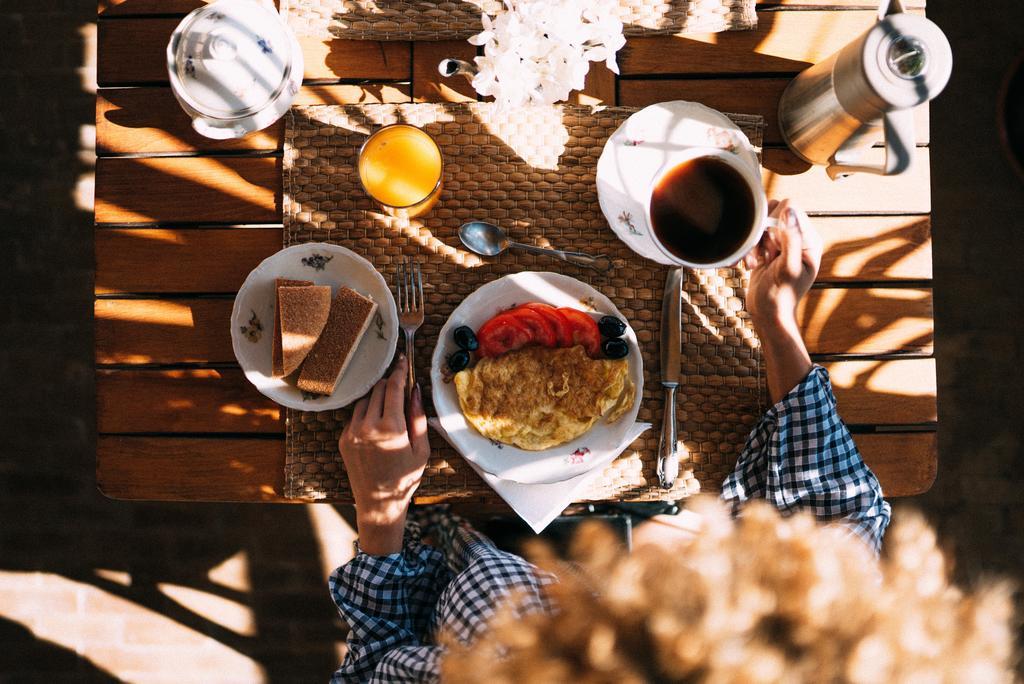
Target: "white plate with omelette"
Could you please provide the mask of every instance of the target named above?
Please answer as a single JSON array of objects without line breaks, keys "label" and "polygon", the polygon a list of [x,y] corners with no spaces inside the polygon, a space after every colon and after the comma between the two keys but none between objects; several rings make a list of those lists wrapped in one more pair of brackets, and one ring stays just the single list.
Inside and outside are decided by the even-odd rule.
[{"label": "white plate with omelette", "polygon": [[[249,381],[263,394],[280,405],[299,410],[320,411],[342,408],[365,394],[384,374],[393,358],[399,333],[396,304],[384,278],[367,260],[347,248],[327,243],[307,243],[286,248],[267,258],[249,274],[236,296],[231,318],[232,345],[236,358]],[[275,356],[274,342],[276,322],[275,309],[278,305],[277,282],[282,279],[330,287],[332,301],[341,288],[347,288],[376,303],[376,311],[371,315],[330,395],[301,391],[296,382],[297,372],[288,377],[277,377],[274,372]]]},{"label": "white plate with omelette", "polygon": [[[453,446],[469,461],[499,478],[526,484],[557,483],[590,471],[602,451],[619,445],[638,415],[643,392],[643,366],[635,332],[613,303],[590,285],[564,275],[545,272],[521,272],[487,283],[468,296],[453,312],[441,330],[432,360],[431,380],[434,409]],[[597,319],[608,314],[627,323],[623,337],[629,348],[628,356],[618,361],[588,359],[580,347],[555,350],[532,346],[491,359],[483,372],[479,358],[461,373],[474,373],[457,379],[447,368],[447,357],[458,350],[452,332],[463,324],[476,331],[493,316],[530,301],[582,310]],[[555,446],[534,450],[514,446],[509,439],[495,439],[505,434],[523,435],[523,424],[532,421],[543,425],[545,433],[556,441],[567,433],[575,436]],[[568,407],[539,398],[531,407],[529,397],[544,395],[553,377],[560,388],[546,394],[560,396],[566,393],[588,403],[582,416],[593,420],[580,423],[577,405]],[[488,393],[496,410],[484,420],[471,409],[472,401],[466,404],[468,388]],[[558,353],[555,376],[542,378],[553,353]],[[489,431],[490,436],[483,435],[474,425]],[[525,351],[521,357],[505,359]]]}]

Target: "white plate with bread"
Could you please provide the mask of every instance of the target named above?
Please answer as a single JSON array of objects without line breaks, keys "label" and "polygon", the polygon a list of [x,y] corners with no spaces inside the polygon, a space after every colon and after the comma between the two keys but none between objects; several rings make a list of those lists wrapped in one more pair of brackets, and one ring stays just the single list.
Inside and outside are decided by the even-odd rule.
[{"label": "white plate with bread", "polygon": [[396,304],[384,278],[367,260],[347,248],[327,243],[307,243],[286,248],[266,259],[249,274],[235,298],[231,319],[232,346],[237,360],[249,381],[264,395],[283,406],[300,410],[321,411],[344,407],[365,394],[382,377],[393,359],[399,332]]}]

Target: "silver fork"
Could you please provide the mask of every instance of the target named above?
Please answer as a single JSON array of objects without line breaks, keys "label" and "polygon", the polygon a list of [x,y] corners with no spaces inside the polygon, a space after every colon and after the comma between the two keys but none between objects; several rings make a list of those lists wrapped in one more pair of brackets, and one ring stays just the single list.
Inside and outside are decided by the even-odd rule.
[{"label": "silver fork", "polygon": [[399,264],[396,276],[395,285],[399,322],[404,334],[406,346],[406,355],[408,362],[407,395],[411,395],[415,382],[415,368],[414,343],[415,333],[424,321],[424,301],[421,271],[419,263],[406,257],[404,261]]}]

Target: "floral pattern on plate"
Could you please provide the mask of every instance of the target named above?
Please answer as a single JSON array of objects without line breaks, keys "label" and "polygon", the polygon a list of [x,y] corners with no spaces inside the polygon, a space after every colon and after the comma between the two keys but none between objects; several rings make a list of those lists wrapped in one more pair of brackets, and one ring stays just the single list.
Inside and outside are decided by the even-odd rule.
[{"label": "floral pattern on plate", "polygon": [[302,264],[317,271],[324,271],[327,265],[334,257],[332,256],[327,256],[317,253],[313,253],[312,255],[301,259]]},{"label": "floral pattern on plate", "polygon": [[565,457],[565,462],[574,465],[583,464],[591,451],[588,447],[576,448],[572,453]]},{"label": "floral pattern on plate", "polygon": [[240,330],[249,342],[254,343],[258,343],[262,336],[263,330],[263,326],[255,310],[252,310],[250,318],[246,326],[240,326]]}]

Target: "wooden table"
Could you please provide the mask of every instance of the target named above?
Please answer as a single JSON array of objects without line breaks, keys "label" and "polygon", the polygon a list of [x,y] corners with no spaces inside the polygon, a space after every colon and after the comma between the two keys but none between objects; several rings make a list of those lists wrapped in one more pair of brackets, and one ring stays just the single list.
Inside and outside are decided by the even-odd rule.
[{"label": "wooden table", "polygon": [[[114,498],[164,500],[282,501],[284,449],[283,411],[250,387],[233,359],[228,322],[234,294],[252,267],[281,248],[282,123],[240,140],[217,142],[197,136],[167,87],[164,47],[179,19],[203,0],[99,0],[96,200],[95,204],[97,420],[97,482],[102,493]],[[916,163],[907,174],[892,178],[861,175],[833,184],[820,168],[809,168],[784,148],[775,112],[780,94],[794,74],[834,52],[876,20],[872,0],[777,0],[759,3],[757,31],[631,39],[620,55],[621,77],[595,65],[578,102],[639,106],[672,99],[692,99],[724,111],[761,114],[767,119],[763,174],[770,197],[793,197],[813,215],[828,244],[818,283],[800,312],[804,334],[813,356],[830,370],[843,417],[855,433],[855,440],[889,496],[920,494],[930,487],[936,472],[936,384],[933,337],[928,128],[926,107],[918,113]],[[442,57],[472,58],[475,49],[463,41],[435,43],[327,41],[304,39],[305,83],[296,104],[460,100],[473,95],[464,80],[441,80],[435,67]],[[923,11],[924,0],[915,0],[914,11]]]}]

